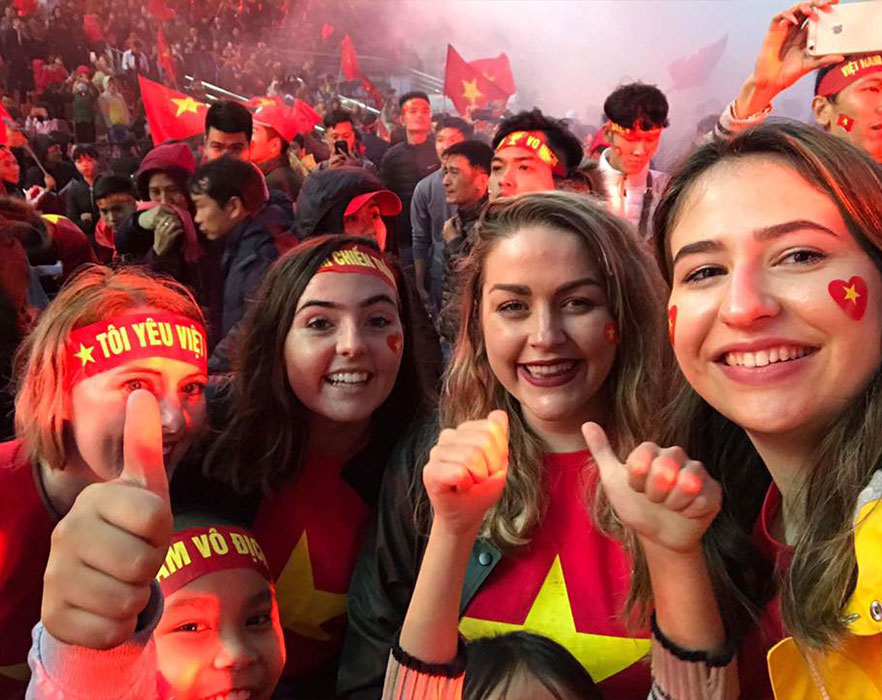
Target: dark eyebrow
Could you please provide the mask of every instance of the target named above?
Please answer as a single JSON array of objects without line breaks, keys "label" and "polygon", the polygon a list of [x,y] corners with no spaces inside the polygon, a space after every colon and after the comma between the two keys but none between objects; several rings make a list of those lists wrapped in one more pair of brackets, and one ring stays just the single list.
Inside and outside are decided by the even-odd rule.
[{"label": "dark eyebrow", "polygon": [[[839,239],[839,234],[819,223],[800,219],[773,225],[755,230],[752,236],[759,241],[769,241],[793,232],[809,230],[827,234]],[[683,246],[677,253],[671,265],[675,266],[680,259],[693,254],[718,251],[723,248],[722,244],[715,240],[703,240]]]},{"label": "dark eyebrow", "polygon": [[250,598],[248,602],[249,607],[267,604],[271,604],[273,597],[269,589],[264,589]]},{"label": "dark eyebrow", "polygon": [[[599,282],[591,277],[585,277],[563,284],[555,290],[555,294],[561,294],[572,290],[581,286],[600,286]],[[488,291],[492,292],[496,290],[505,291],[522,296],[530,296],[532,292],[529,286],[512,284],[496,284]]]}]

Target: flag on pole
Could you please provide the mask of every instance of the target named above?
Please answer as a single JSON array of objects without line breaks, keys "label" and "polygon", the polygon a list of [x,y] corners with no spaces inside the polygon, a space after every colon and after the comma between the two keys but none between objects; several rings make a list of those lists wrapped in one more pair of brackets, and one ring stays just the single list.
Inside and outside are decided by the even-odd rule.
[{"label": "flag on pole", "polygon": [[192,97],[145,78],[139,75],[138,79],[147,119],[154,145],[158,145],[166,141],[185,139],[203,132],[205,117],[208,106]]},{"label": "flag on pole", "polygon": [[509,96],[508,94],[462,58],[451,45],[448,45],[444,87],[444,94],[450,97],[459,114],[466,115],[470,110],[486,108],[488,104],[499,102],[505,103]]},{"label": "flag on pole", "polygon": [[722,38],[712,44],[708,45],[689,55],[681,57],[672,62],[668,66],[668,70],[673,80],[672,90],[680,90],[703,85],[709,78],[724,52],[727,42],[728,35],[724,35]]},{"label": "flag on pole", "polygon": [[166,81],[177,85],[177,79],[173,56],[167,42],[160,24],[157,33],[157,62],[162,71]]},{"label": "flag on pole", "polygon": [[509,60],[506,54],[504,52],[495,58],[479,59],[468,62],[470,65],[510,96],[517,92]]},{"label": "flag on pole", "polygon": [[347,34],[341,41],[341,58],[340,71],[347,81],[351,81],[361,76],[361,71],[356,51],[350,37]]}]

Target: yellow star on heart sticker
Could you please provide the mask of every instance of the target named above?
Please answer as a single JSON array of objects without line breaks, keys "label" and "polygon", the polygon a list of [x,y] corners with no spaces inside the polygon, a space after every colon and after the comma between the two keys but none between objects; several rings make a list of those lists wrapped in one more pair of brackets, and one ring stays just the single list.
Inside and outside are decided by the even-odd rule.
[{"label": "yellow star on heart sticker", "polygon": [[854,283],[850,286],[843,286],[844,300],[850,301],[855,305],[860,295],[856,290]]},{"label": "yellow star on heart sticker", "polygon": [[94,363],[95,361],[92,354],[94,350],[94,346],[84,346],[81,342],[80,347],[78,352],[73,355],[81,360],[82,366],[83,368],[90,362]]},{"label": "yellow star on heart sticker", "polygon": [[556,556],[525,620],[521,625],[465,617],[460,620],[459,630],[468,640],[518,631],[526,631],[550,638],[565,647],[585,667],[595,682],[600,682],[627,668],[648,654],[651,640],[608,636],[577,632],[575,625],[559,555]]},{"label": "yellow star on heart sticker", "polygon": [[473,79],[475,80],[469,81],[462,80],[463,90],[463,97],[469,101],[473,105],[477,103],[479,98],[483,96],[477,85],[477,78]]},{"label": "yellow star on heart sticker", "polygon": [[301,636],[318,640],[330,640],[331,636],[321,628],[323,624],[338,617],[347,611],[347,595],[317,590],[315,586],[311,561],[309,554],[307,535],[304,531],[276,583],[276,589],[280,618],[283,627]]},{"label": "yellow star on heart sticker", "polygon": [[176,117],[178,117],[185,113],[198,113],[199,108],[204,106],[203,104],[193,99],[190,95],[185,98],[172,98],[171,100],[177,107]]}]

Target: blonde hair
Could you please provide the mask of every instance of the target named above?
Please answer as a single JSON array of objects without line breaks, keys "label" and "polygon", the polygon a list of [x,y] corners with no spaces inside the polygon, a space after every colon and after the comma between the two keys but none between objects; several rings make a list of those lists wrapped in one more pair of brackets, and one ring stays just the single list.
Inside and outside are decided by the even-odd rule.
[{"label": "blonde hair", "polygon": [[67,365],[66,340],[73,330],[126,312],[139,307],[149,307],[182,315],[204,324],[202,313],[188,289],[173,280],[158,277],[143,269],[135,268],[110,269],[95,264],[84,268],[69,280],[49,306],[44,310],[32,331],[24,340],[16,355],[16,436],[22,440],[31,461],[43,460],[52,469],[62,468],[66,459],[65,430],[66,382],[70,369]]},{"label": "blonde hair", "polygon": [[[510,464],[508,482],[502,498],[485,518],[484,533],[499,549],[511,550],[525,545],[544,514],[544,488],[542,482],[542,457],[548,448],[524,420],[518,401],[506,391],[490,369],[481,325],[480,310],[486,260],[499,240],[516,235],[526,227],[543,226],[579,237],[594,259],[621,339],[614,364],[605,382],[611,396],[610,413],[606,426],[615,449],[623,455],[651,436],[656,403],[663,399],[662,378],[667,346],[664,323],[662,281],[649,253],[630,226],[584,196],[561,192],[527,194],[489,204],[477,227],[474,247],[462,268],[459,332],[453,357],[446,374],[441,401],[441,428],[454,427],[465,421],[484,417],[493,409],[505,409],[510,415]],[[608,527],[616,529],[609,512],[599,500],[598,507]]]},{"label": "blonde hair", "polygon": [[[853,517],[858,495],[882,463],[882,373],[878,369],[865,388],[825,430],[802,488],[801,512],[796,514],[796,535],[792,560],[782,580],[775,582],[771,564],[757,550],[750,536],[770,480],[766,468],[743,429],[721,415],[693,390],[677,370],[678,394],[664,421],[667,438],[701,460],[724,488],[723,509],[705,535],[704,547],[727,629],[736,634],[755,617],[778,585],[784,622],[797,640],[815,648],[831,647],[847,630],[841,613],[854,587],[857,567],[853,538]],[[851,235],[882,272],[882,168],[854,146],[814,128],[790,121],[750,130],[730,141],[714,141],[693,152],[672,178],[654,215],[658,261],[669,285],[672,280],[672,265],[669,239],[690,192],[703,175],[718,164],[744,158],[764,159],[786,165],[836,204]],[[646,571],[635,577],[635,587],[644,603],[652,596]]]}]

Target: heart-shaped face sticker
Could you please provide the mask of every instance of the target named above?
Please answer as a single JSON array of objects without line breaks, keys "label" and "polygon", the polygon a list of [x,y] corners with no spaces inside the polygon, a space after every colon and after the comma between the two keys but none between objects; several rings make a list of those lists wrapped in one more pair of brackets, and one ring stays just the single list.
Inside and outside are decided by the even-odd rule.
[{"label": "heart-shaped face sticker", "polygon": [[606,340],[610,345],[616,345],[619,341],[619,337],[617,327],[615,321],[607,321],[604,326],[603,333]]},{"label": "heart-shaped face sticker", "polygon": [[401,334],[396,333],[387,337],[387,344],[390,350],[397,354],[401,349],[403,342],[403,338]]},{"label": "heart-shaped face sticker", "polygon": [[674,343],[675,331],[676,320],[677,314],[677,306],[671,306],[668,311],[668,326],[669,338],[672,345]]},{"label": "heart-shaped face sticker", "polygon": [[868,295],[866,282],[860,276],[853,276],[846,282],[842,280],[833,280],[828,286],[828,291],[832,297],[848,316],[857,321],[863,317],[867,307]]}]

